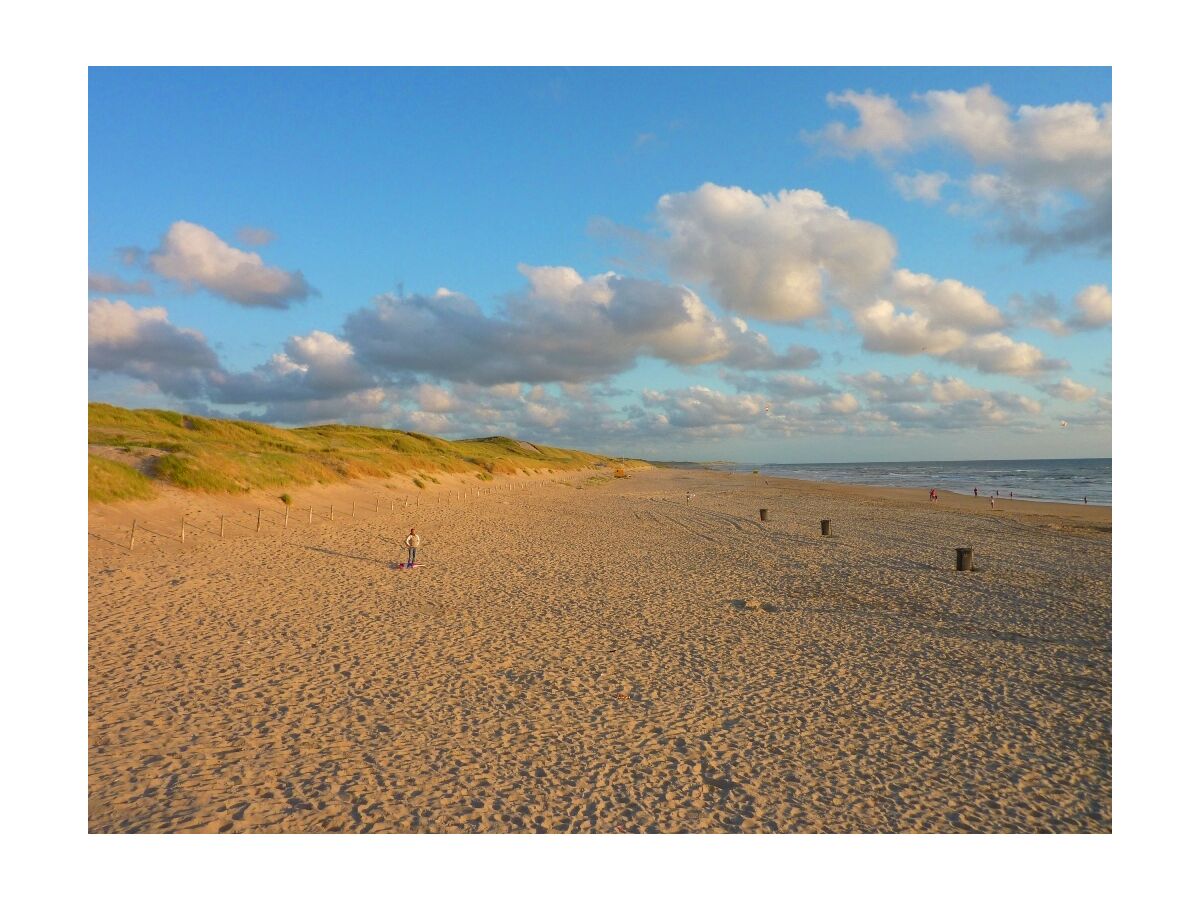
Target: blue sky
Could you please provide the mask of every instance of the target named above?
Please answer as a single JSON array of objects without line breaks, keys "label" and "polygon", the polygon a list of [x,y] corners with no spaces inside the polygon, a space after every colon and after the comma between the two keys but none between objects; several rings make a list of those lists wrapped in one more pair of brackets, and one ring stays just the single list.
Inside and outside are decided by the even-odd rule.
[{"label": "blue sky", "polygon": [[1111,70],[907,69],[801,70],[91,70],[89,78],[89,391],[92,400],[252,417],[287,425],[339,419],[458,436],[503,432],[546,442],[663,458],[801,461],[1111,455]]}]

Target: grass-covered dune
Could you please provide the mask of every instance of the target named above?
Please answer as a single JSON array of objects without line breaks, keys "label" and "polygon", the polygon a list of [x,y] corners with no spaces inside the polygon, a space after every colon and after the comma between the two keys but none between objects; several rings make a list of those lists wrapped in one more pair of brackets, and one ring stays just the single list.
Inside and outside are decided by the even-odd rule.
[{"label": "grass-covered dune", "polygon": [[89,406],[89,446],[113,448],[103,457],[89,453],[89,499],[100,503],[151,497],[156,480],[189,490],[217,493],[236,493],[296,485],[338,483],[358,478],[410,475],[419,488],[442,473],[472,475],[484,481],[496,476],[585,469],[605,464],[629,467],[631,462],[578,451],[528,443],[502,437],[450,441],[412,432],[333,424],[286,429],[247,421],[206,418],[170,411],[146,409],[133,410],[93,402]]}]

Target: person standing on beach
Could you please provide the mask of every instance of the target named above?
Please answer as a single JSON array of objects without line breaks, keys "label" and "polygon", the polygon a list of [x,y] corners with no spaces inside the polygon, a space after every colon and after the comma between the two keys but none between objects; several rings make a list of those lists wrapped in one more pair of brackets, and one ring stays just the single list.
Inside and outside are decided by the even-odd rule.
[{"label": "person standing on beach", "polygon": [[406,568],[413,568],[416,560],[417,551],[421,543],[421,537],[416,533],[415,527],[410,529],[410,533],[405,540],[405,544],[408,549],[408,556]]},{"label": "person standing on beach", "polygon": [[978,489],[976,486],[974,489],[974,496],[977,497],[978,497]]},{"label": "person standing on beach", "polygon": [[995,498],[994,496],[990,498],[990,503],[991,509],[995,510]]},{"label": "person standing on beach", "polygon": [[936,499],[936,493],[935,489],[931,488],[929,494],[930,503]]}]

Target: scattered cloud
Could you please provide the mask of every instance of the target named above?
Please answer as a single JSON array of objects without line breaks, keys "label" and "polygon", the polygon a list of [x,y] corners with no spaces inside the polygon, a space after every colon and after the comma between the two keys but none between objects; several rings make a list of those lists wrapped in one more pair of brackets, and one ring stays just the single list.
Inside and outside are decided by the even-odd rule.
[{"label": "scattered cloud", "polygon": [[706,183],[694,191],[667,195],[658,200],[656,219],[666,234],[653,245],[678,277],[706,282],[723,308],[766,321],[795,322],[819,316],[825,311],[824,293],[850,298],[868,293],[887,280],[897,250],[892,236],[879,225],[851,218],[844,210],[828,205],[820,193],[806,189],[759,195],[742,189]]},{"label": "scattered cloud", "polygon": [[1038,417],[1042,412],[1041,404],[1025,395],[1004,391],[993,391],[973,385],[958,377],[946,376],[934,378],[918,370],[906,376],[887,376],[873,370],[863,373],[842,376],[842,380],[867,398],[872,409],[900,428],[919,427],[949,430],[988,426],[1010,425],[1017,421],[1031,427],[1036,423],[1029,417]]},{"label": "scattered cloud", "polygon": [[940,202],[942,189],[951,178],[946,172],[922,172],[918,171],[910,175],[905,175],[901,173],[892,173],[892,183],[906,200],[915,200],[930,204]]},{"label": "scattered cloud", "polygon": [[1010,303],[1018,323],[1041,329],[1060,337],[1083,331],[1102,329],[1111,325],[1112,309],[1112,298],[1108,286],[1096,284],[1086,287],[1076,294],[1072,302],[1072,312],[1065,320],[1061,317],[1060,304],[1053,295],[1045,294],[1035,295],[1028,299],[1018,296],[1013,298]]},{"label": "scattered cloud", "polygon": [[840,376],[843,382],[865,394],[870,400],[879,403],[917,402],[928,400],[931,392],[931,379],[919,370],[905,377],[887,376],[874,370],[859,374],[852,374]]},{"label": "scattered cloud", "polygon": [[125,301],[96,298],[88,303],[88,349],[90,370],[126,375],[153,384],[162,393],[182,398],[198,397],[205,392],[211,376],[220,369],[216,355],[201,332],[176,326],[169,322],[167,311],[161,307],[136,309]]},{"label": "scattered cloud", "polygon": [[687,430],[698,430],[707,436],[730,435],[744,432],[747,426],[765,419],[767,402],[763,397],[756,395],[723,393],[704,386],[693,386],[684,389],[648,390],[642,392],[642,403],[647,409],[661,408],[659,424]]},{"label": "scattered cloud", "polygon": [[821,400],[820,411],[826,414],[848,414],[856,412],[859,408],[859,402],[853,394],[846,392]]},{"label": "scattered cloud", "polygon": [[1059,399],[1077,403],[1085,402],[1097,396],[1097,389],[1074,381],[1068,378],[1064,378],[1055,383],[1039,385],[1040,389],[1046,393]]},{"label": "scattered cloud", "polygon": [[1009,302],[1010,318],[1013,323],[1039,329],[1059,337],[1069,335],[1072,331],[1061,318],[1059,300],[1051,293],[1036,293],[1026,297],[1019,295],[1014,295]]},{"label": "scattered cloud", "polygon": [[1047,359],[1036,346],[1009,338],[1003,331],[1010,324],[1000,309],[989,303],[981,291],[954,279],[943,279],[892,267],[897,245],[884,228],[851,218],[844,210],[828,206],[818,192],[802,190],[760,195],[737,188],[708,183],[691,192],[663,196],[656,210],[663,235],[649,238],[654,250],[680,278],[703,281],[723,307],[761,319],[794,323],[829,313],[827,302],[848,310],[865,350],[904,355],[924,354],[987,372],[1029,375],[1065,366],[1060,360]]},{"label": "scattered cloud", "polygon": [[143,265],[145,256],[145,251],[138,247],[134,246],[124,246],[116,249],[114,256],[122,266],[131,267],[139,267]]},{"label": "scattered cloud", "polygon": [[839,93],[829,93],[825,99],[832,108],[847,107],[857,112],[858,124],[852,128],[841,122],[832,122],[817,136],[827,149],[849,156],[866,153],[879,157],[885,154],[906,151],[914,147],[916,138],[911,117],[901,109],[895,100],[887,95],[878,95],[871,91],[859,92],[849,90]]},{"label": "scattered cloud", "polygon": [[[966,183],[967,201],[956,203],[956,209],[969,210],[972,202],[994,219],[994,235],[1025,248],[1029,257],[1076,248],[1111,254],[1112,106],[1077,102],[1046,106],[1022,105],[1014,109],[985,85],[962,91],[932,91],[914,95],[912,108],[905,110],[890,96],[848,91],[827,97],[832,108],[852,108],[859,119],[855,125],[833,122],[811,138],[826,149],[850,157],[864,152],[889,168],[900,157],[933,145],[964,155],[973,168]],[[893,176],[898,189],[911,199],[935,203],[945,182],[936,185],[919,174]]]},{"label": "scattered cloud", "polygon": [[570,267],[519,266],[528,283],[524,291],[506,297],[497,313],[489,315],[467,296],[443,289],[431,296],[387,294],[377,298],[373,306],[352,314],[345,323],[345,337],[371,366],[487,385],[515,382],[590,382],[631,369],[643,355],[685,367],[717,362],[745,369],[773,369],[809,366],[820,358],[813,349],[796,346],[777,354],[764,336],[737,319],[719,319],[692,291],[680,286],[606,273],[586,278]]},{"label": "scattered cloud", "polygon": [[269,229],[249,226],[244,226],[237,231],[237,240],[244,245],[258,247],[267,245],[273,242],[277,237],[276,233]]},{"label": "scattered cloud", "polygon": [[[323,331],[314,331],[304,336],[293,336],[286,341],[282,352],[276,353],[265,363],[248,372],[240,373],[219,372],[212,375],[211,400],[226,404],[266,404],[276,409],[288,409],[283,404],[307,404],[350,396],[379,386],[378,379],[360,367],[352,345],[343,340]],[[280,415],[279,421],[299,421],[293,417]]]},{"label": "scattered cloud", "polygon": [[1067,367],[1065,361],[1047,358],[1040,349],[1030,344],[1016,341],[999,331],[973,335],[968,329],[946,323],[954,320],[918,310],[902,313],[890,300],[880,300],[854,313],[854,322],[862,335],[864,349],[901,355],[926,354],[985,372],[1026,376]]},{"label": "scattered cloud", "polygon": [[1089,330],[1103,328],[1112,324],[1112,298],[1109,288],[1104,285],[1091,285],[1079,292],[1073,299],[1074,311],[1067,324],[1075,330]]},{"label": "scattered cloud", "polygon": [[774,399],[801,399],[828,395],[834,393],[834,388],[827,383],[813,379],[803,375],[788,373],[765,376],[725,371],[721,377],[740,391],[763,394]]},{"label": "scattered cloud", "polygon": [[149,281],[142,279],[135,281],[128,281],[117,275],[101,273],[89,272],[88,281],[88,294],[153,295],[153,288]]},{"label": "scattered cloud", "polygon": [[237,249],[226,243],[210,230],[194,223],[179,220],[170,226],[159,247],[148,255],[146,263],[150,270],[161,277],[177,283],[189,291],[201,288],[239,305],[285,308],[292,302],[302,300],[316,293],[299,271],[289,272],[266,265],[258,254]]}]

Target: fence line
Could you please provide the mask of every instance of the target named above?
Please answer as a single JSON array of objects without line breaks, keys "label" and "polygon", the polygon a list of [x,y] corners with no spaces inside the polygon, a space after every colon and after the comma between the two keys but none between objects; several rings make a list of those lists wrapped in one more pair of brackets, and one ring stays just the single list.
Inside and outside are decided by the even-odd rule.
[{"label": "fence line", "polygon": [[[186,546],[189,527],[195,532],[214,534],[221,540],[226,540],[226,523],[251,531],[252,525],[236,521],[243,514],[252,521],[254,534],[261,534],[265,510],[267,528],[279,527],[285,534],[290,522],[290,504],[283,504],[284,508],[282,516],[268,508],[257,506],[253,513],[249,509],[217,514],[218,530],[214,532],[204,524],[188,520],[187,512],[180,515],[179,543]],[[544,487],[549,483],[568,483],[554,480],[552,475],[547,478],[536,478],[532,481],[493,485],[473,489],[475,497],[499,493],[529,490],[534,483]],[[173,541],[169,536],[134,517],[130,524],[128,541],[122,548],[134,552],[140,538],[148,536]],[[388,511],[381,511],[379,495],[374,495],[376,515],[392,516],[395,512],[395,498],[390,498]],[[435,493],[435,508],[444,497],[446,507],[454,501],[455,490]],[[329,504],[329,522],[336,522],[336,503]],[[470,502],[467,489],[459,489],[457,500]],[[89,536],[120,546],[120,545],[89,529]],[[308,509],[308,525],[312,527],[315,507],[310,505]],[[412,496],[415,511],[420,509],[420,493]],[[352,500],[350,516],[356,518],[358,500]],[[405,494],[402,510],[408,509],[410,496]],[[118,525],[118,539],[125,530]],[[157,544],[152,542],[149,546],[157,548]],[[271,522],[272,517],[276,517],[276,524]]]}]

